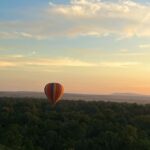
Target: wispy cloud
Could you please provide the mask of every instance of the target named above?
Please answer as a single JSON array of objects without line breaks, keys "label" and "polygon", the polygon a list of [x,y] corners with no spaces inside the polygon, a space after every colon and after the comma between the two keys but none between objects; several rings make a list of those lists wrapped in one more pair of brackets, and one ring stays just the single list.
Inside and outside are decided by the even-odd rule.
[{"label": "wispy cloud", "polygon": [[89,33],[97,33],[94,35],[103,35],[116,34],[120,36],[124,36],[128,37],[136,35],[139,36],[148,36],[150,35],[150,31],[148,26],[150,23],[150,15],[149,10],[150,6],[148,5],[144,5],[128,0],[126,1],[122,0],[116,3],[96,0],[90,1],[92,0],[80,0],[82,1],[75,0],[71,0],[70,4],[68,5],[63,5],[55,6],[53,7],[53,11],[58,13],[72,20],[74,19],[78,24],[77,28],[75,27],[78,31],[76,29],[76,34],[85,35],[85,34],[89,35]]},{"label": "wispy cloud", "polygon": [[[36,39],[39,40],[47,38],[46,37],[38,35],[34,35],[33,33],[23,32],[17,31],[13,32],[9,32],[8,31],[4,32],[0,32],[0,38],[3,39],[21,39],[25,38],[32,39]],[[17,24],[16,26],[16,31],[17,29]],[[23,28],[22,30],[24,30]]]},{"label": "wispy cloud", "polygon": [[1,55],[0,59],[4,60],[7,59],[12,60],[10,59],[15,59],[16,58],[17,59],[27,57],[25,55],[19,54],[15,54],[9,55],[11,54],[4,54],[6,55]]},{"label": "wispy cloud", "polygon": [[1,68],[6,67],[13,67],[17,66],[17,64],[10,61],[0,61],[0,66]]},{"label": "wispy cloud", "polygon": [[140,62],[130,61],[123,62],[119,61],[117,62],[109,61],[105,62],[107,61],[102,62],[104,61],[98,62],[90,62],[69,58],[63,58],[59,59],[42,59],[31,61],[25,63],[26,65],[41,66],[53,66],[66,67],[70,66],[68,67],[116,67],[114,68],[119,67],[119,68],[122,67],[128,67],[141,64]]},{"label": "wispy cloud", "polygon": [[96,65],[93,63],[88,62],[74,59],[66,58],[61,58],[59,59],[41,59],[33,60],[25,62],[26,65],[39,66],[61,66],[59,67],[64,66],[79,67],[91,67]]},{"label": "wispy cloud", "polygon": [[130,51],[127,49],[121,49],[120,52],[123,53],[128,53]]},{"label": "wispy cloud", "polygon": [[[51,1],[48,8],[43,8],[42,12],[40,11],[36,13],[41,13],[40,18],[36,18],[31,21],[26,21],[28,20],[22,21],[14,21],[0,22],[0,38],[8,39],[15,38],[32,38],[40,40],[55,36],[97,36],[95,37],[101,36],[116,35],[119,37],[130,37],[137,36],[141,37],[146,36],[150,37],[150,28],[149,30],[150,22],[150,4],[144,4],[129,0],[120,0],[117,2],[94,0],[72,0],[67,4],[53,4]],[[29,14],[34,16],[36,14]]]},{"label": "wispy cloud", "polygon": [[131,56],[135,56],[133,57],[138,56],[146,56],[150,54],[150,53],[142,51],[143,52],[139,51],[132,51],[128,49],[121,49],[118,51],[113,53],[113,55],[115,55],[119,56],[117,55],[122,56],[127,56],[129,58]]},{"label": "wispy cloud", "polygon": [[137,65],[142,64],[139,62],[104,62],[100,63],[100,66],[105,67],[112,67],[115,68],[113,67],[118,68],[123,68]]},{"label": "wispy cloud", "polygon": [[41,68],[41,67],[45,70],[49,70],[46,68],[53,67],[104,67],[121,68],[128,67],[141,64],[140,62],[130,61],[132,62],[128,61],[123,62],[119,61],[114,62],[112,61],[104,61],[96,62],[84,61],[76,59],[70,58],[57,58],[53,59],[43,58],[29,58],[17,57],[18,56],[9,58],[11,57],[6,58],[1,61],[0,62],[0,66],[3,67],[32,67]]},{"label": "wispy cloud", "polygon": [[[91,67],[96,66],[96,64],[91,62],[88,62],[80,60],[69,58],[57,58],[55,59],[51,58],[53,59],[44,58],[40,59],[42,58],[24,58],[21,56],[23,55],[13,55],[12,57],[8,56],[4,58],[3,57],[3,61],[0,61],[0,66],[6,67],[5,66],[13,67],[16,66],[14,67],[25,66],[30,66],[39,67],[37,66],[44,67],[49,67],[53,66],[60,67]],[[24,59],[19,59],[22,58]],[[12,62],[13,60],[13,64]]]},{"label": "wispy cloud", "polygon": [[26,56],[19,54],[15,54],[17,55],[10,55],[10,57],[15,58],[22,58]]},{"label": "wispy cloud", "polygon": [[150,44],[142,44],[138,46],[140,47],[139,48],[145,49],[146,47],[146,49],[149,48],[150,48]]}]

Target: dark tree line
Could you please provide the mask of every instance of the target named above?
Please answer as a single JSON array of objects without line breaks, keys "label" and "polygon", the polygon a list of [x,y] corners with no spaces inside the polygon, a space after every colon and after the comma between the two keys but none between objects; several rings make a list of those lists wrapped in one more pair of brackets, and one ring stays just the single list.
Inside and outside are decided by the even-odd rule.
[{"label": "dark tree line", "polygon": [[142,105],[121,103],[99,102],[70,101],[62,101],[55,107],[51,107],[46,100],[42,99],[41,100],[25,98],[20,99],[14,98],[0,98],[0,150],[150,150],[150,105]]}]

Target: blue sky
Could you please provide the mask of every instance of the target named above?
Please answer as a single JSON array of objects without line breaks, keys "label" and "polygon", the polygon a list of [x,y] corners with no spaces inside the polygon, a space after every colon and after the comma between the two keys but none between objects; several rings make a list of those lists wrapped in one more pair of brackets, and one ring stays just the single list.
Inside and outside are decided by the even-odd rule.
[{"label": "blue sky", "polygon": [[150,28],[149,30],[150,22],[150,5],[148,0],[62,0],[41,0],[2,0],[0,3],[0,71],[1,75],[0,84],[0,90],[18,90],[41,91],[43,90],[43,86],[48,82],[52,82],[56,81],[64,84],[66,92],[85,93],[91,93],[95,94],[118,92],[135,92],[149,94],[150,90],[150,80],[148,77],[150,74],[150,63],[149,59],[150,53]]}]

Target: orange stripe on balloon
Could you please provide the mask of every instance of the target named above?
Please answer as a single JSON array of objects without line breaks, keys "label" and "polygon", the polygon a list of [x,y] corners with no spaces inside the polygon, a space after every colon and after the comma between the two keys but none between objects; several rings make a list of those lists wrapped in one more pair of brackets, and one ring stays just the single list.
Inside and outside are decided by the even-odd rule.
[{"label": "orange stripe on balloon", "polygon": [[56,90],[55,97],[57,101],[58,95],[58,84],[56,84]]},{"label": "orange stripe on balloon", "polygon": [[58,90],[58,96],[56,101],[59,101],[61,98],[64,92],[64,90],[63,86],[59,85],[58,88],[59,92]]}]

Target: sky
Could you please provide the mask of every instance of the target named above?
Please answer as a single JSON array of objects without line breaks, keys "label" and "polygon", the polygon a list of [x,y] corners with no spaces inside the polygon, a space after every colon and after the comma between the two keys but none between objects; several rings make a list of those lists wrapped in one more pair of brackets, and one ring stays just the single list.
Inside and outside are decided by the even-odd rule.
[{"label": "sky", "polygon": [[131,92],[145,94],[150,94],[150,4],[149,0],[20,0],[1,0],[0,3],[0,91],[42,91],[46,83],[51,82],[58,82],[64,85],[65,92],[68,93],[105,94],[117,92]]}]

